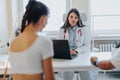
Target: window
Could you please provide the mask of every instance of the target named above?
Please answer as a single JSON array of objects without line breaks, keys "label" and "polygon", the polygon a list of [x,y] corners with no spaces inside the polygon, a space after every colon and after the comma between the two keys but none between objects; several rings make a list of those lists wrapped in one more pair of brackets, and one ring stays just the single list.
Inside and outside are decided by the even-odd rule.
[{"label": "window", "polygon": [[[63,16],[66,12],[66,0],[37,0],[43,2],[45,4],[49,7],[50,13],[48,20],[48,22],[44,30],[45,31],[58,31],[63,24]],[[23,0],[24,2],[24,9],[25,7],[28,2],[28,0]]]},{"label": "window", "polygon": [[116,34],[120,34],[120,9],[119,11],[120,5],[119,6],[120,0],[91,0],[91,28],[94,28],[94,33],[97,34],[111,34],[109,33]]}]

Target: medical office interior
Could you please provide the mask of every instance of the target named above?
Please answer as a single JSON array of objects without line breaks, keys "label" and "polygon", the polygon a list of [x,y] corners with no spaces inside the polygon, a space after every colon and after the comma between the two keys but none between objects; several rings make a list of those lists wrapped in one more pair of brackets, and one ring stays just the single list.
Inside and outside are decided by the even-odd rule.
[{"label": "medical office interior", "polygon": [[[42,35],[50,37],[52,39],[56,39],[58,31],[63,24],[65,20],[67,12],[72,8],[77,8],[79,11],[84,25],[86,25],[89,29],[90,34],[89,35],[91,38],[91,52],[95,52],[99,54],[99,52],[107,53],[108,52],[112,52],[115,46],[116,46],[115,42],[120,40],[120,9],[119,11],[120,5],[119,6],[120,1],[118,0],[37,0],[42,2],[48,6],[50,10],[50,14],[49,16],[48,23],[42,33],[41,31],[38,35]],[[25,7],[29,0],[0,0],[0,18],[1,16],[0,23],[0,55],[7,55],[7,51],[5,52],[2,51],[2,48],[4,48],[8,45],[6,44],[11,41],[15,36],[16,32],[20,33],[19,32],[19,30],[21,23],[20,21],[25,10]],[[120,80],[120,71],[111,71],[113,70],[107,71],[103,70],[99,70],[98,72],[98,76],[97,80]],[[56,74],[55,74],[56,80],[63,80]],[[76,75],[75,73],[74,80],[77,80],[76,77],[77,73]],[[9,77],[10,77],[10,73],[8,76],[8,80],[10,80]],[[80,77],[78,80],[81,80]],[[1,56],[0,59],[2,59]],[[3,74],[1,73],[0,73],[1,75]]]}]

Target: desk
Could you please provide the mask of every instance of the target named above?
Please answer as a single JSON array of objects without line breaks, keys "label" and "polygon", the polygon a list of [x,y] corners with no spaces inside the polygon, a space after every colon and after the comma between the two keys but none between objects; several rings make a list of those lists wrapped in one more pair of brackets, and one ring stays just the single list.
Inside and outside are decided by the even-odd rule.
[{"label": "desk", "polygon": [[[63,71],[87,71],[85,70],[89,71],[87,70],[93,70],[98,69],[92,65],[91,65],[90,61],[90,57],[93,56],[97,56],[100,60],[105,59],[110,59],[111,57],[111,53],[109,52],[95,52],[97,53],[92,53],[88,54],[90,53],[79,54],[78,57],[77,57],[72,60],[58,59],[53,59],[53,66],[54,72]],[[3,61],[7,59],[8,57],[8,55],[4,56],[6,55],[0,55],[0,61],[3,60]],[[3,74],[3,72],[5,68],[6,67],[2,65],[4,64],[0,64],[0,74]],[[9,70],[10,68],[10,63],[8,66]],[[9,71],[8,72],[9,74]]]},{"label": "desk", "polygon": [[53,59],[53,65],[54,71],[85,71],[99,69],[95,67],[90,63],[90,57],[92,56],[96,56],[100,59],[98,60],[106,60],[111,58],[111,52],[94,52],[96,53],[92,53],[88,54],[90,53],[79,54],[78,57],[72,60],[57,59]]}]

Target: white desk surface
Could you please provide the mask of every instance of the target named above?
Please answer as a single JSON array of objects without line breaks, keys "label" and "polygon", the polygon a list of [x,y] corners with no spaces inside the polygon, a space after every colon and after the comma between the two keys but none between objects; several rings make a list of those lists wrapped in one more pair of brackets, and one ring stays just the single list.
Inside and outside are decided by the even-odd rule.
[{"label": "white desk surface", "polygon": [[[90,53],[79,54],[79,56],[71,60],[61,59],[53,59],[53,66],[54,72],[61,71],[87,71],[85,70],[89,71],[87,70],[93,70],[98,69],[92,65],[91,65],[90,61],[90,57],[92,56],[96,56],[101,60],[106,59],[110,59],[111,57],[111,53],[110,52],[106,52],[102,53],[103,52],[99,53],[101,52],[95,52],[97,53],[92,53],[88,54]],[[4,73],[5,68],[5,64],[4,65],[3,60],[5,62],[7,60],[8,56],[9,55],[0,55],[0,74]],[[11,66],[10,67],[10,63],[8,66],[9,70]]]},{"label": "white desk surface", "polygon": [[101,52],[94,52],[96,53],[92,53],[88,54],[90,53],[79,54],[79,56],[72,60],[57,59],[53,59],[53,65],[54,71],[84,71],[93,70],[97,69],[97,68],[93,66],[90,62],[90,57],[92,56],[96,56],[100,59],[98,60],[106,60],[111,58],[111,52],[103,52],[105,53]]}]

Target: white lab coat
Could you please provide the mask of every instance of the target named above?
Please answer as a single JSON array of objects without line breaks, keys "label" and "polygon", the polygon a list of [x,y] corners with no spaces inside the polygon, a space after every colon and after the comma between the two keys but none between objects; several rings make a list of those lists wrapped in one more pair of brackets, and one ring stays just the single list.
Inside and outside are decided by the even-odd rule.
[{"label": "white lab coat", "polygon": [[[79,52],[77,53],[83,53],[91,51],[90,50],[90,38],[89,31],[87,27],[81,27],[83,28],[79,27],[78,26],[76,33],[76,43],[77,49],[75,50]],[[69,38],[68,29],[66,33],[64,33],[64,29],[60,29],[58,35],[58,39],[64,39],[69,40]]]},{"label": "white lab coat", "polygon": [[[89,32],[88,27],[78,27],[76,33],[76,43],[77,49],[75,50],[79,53],[89,53],[90,51],[90,36]],[[96,74],[95,74],[93,70],[93,72],[91,71],[79,71],[79,72],[81,79],[82,80],[96,80]],[[66,33],[64,33],[64,29],[60,29],[58,35],[58,39],[64,39],[69,40],[69,38],[68,29]],[[66,72],[62,72],[60,73],[64,76],[61,76],[65,79],[63,80],[72,80],[74,76],[74,72],[68,72],[70,71]]]}]

